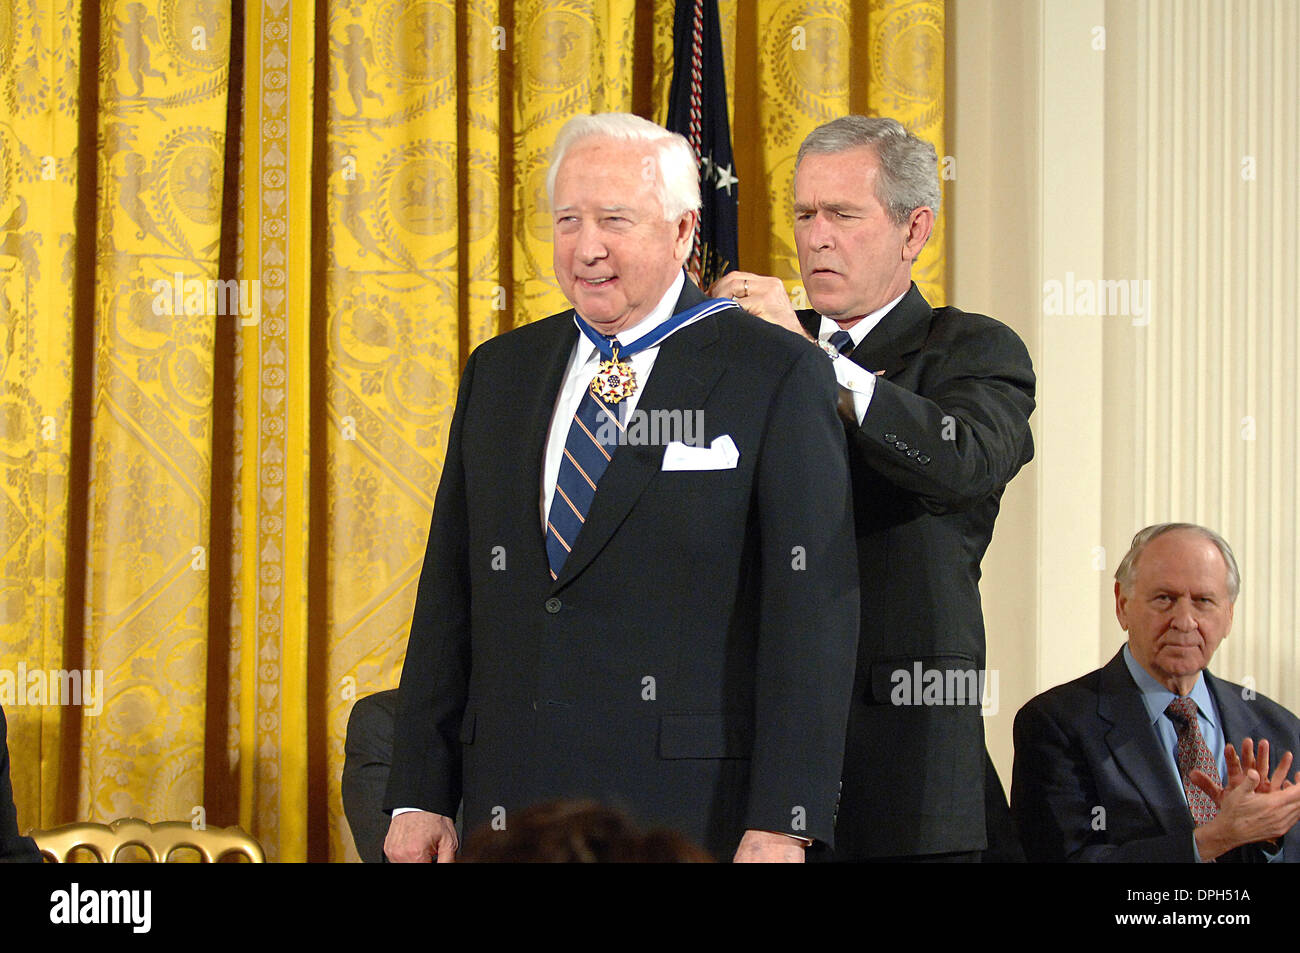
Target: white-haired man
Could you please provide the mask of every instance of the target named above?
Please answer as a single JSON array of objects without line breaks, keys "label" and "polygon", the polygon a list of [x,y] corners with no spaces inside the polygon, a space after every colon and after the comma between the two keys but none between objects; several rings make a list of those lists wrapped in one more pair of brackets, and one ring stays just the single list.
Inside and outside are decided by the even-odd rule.
[{"label": "white-haired man", "polygon": [[[1034,372],[1025,346],[1010,328],[991,318],[950,307],[931,308],[911,279],[913,265],[931,235],[940,202],[936,149],[887,117],[847,116],[819,126],[801,143],[794,178],[794,233],[803,281],[812,309],[795,312],[780,279],[737,271],[722,278],[714,289],[829,355],[839,383],[840,410],[848,436],[854,495],[862,604],[857,680],[850,715],[835,858],[848,860],[969,862],[981,859],[987,845],[996,859],[1017,859],[1005,795],[985,751],[980,701],[985,663],[985,635],[978,582],[1005,486],[1033,455],[1029,419],[1034,407]],[[944,686],[942,698],[921,694],[921,681]]]},{"label": "white-haired man", "polygon": [[1211,676],[1207,667],[1220,642],[1229,635],[1241,576],[1229,545],[1215,532],[1191,523],[1165,523],[1141,529],[1116,571],[1115,602],[1118,622],[1128,633],[1127,642],[1105,667],[1035,697],[1020,710],[1014,724],[1016,751],[1011,805],[1030,861],[1300,862],[1300,787],[1287,777],[1300,742],[1300,719],[1253,689]]},{"label": "white-haired man", "polygon": [[[458,842],[452,819],[463,799],[464,828],[508,829],[512,812],[548,799],[591,798],[628,810],[643,823],[677,829],[726,859],[799,861],[809,842],[830,841],[857,633],[857,582],[845,441],[834,412],[835,381],[825,357],[724,301],[710,301],[683,276],[699,203],[697,168],[685,140],[633,115],[601,115],[570,120],[557,141],[548,183],[554,219],[554,271],[573,308],[484,343],[467,362],[454,414],[399,692],[392,771],[384,804],[395,813],[384,849],[391,860],[452,860]],[[821,479],[838,489],[813,495],[807,488]]]}]

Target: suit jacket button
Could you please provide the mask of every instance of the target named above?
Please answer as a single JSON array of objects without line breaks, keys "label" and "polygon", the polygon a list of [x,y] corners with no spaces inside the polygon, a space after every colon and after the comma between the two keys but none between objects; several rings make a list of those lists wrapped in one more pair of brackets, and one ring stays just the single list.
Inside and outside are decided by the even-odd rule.
[{"label": "suit jacket button", "polygon": [[917,462],[922,465],[925,465],[929,463],[931,459],[928,455],[922,454],[917,457]]},{"label": "suit jacket button", "polygon": [[885,433],[882,438],[887,442],[892,444],[897,439],[897,435],[893,433]]},{"label": "suit jacket button", "polygon": [[559,612],[562,606],[561,600],[556,597],[550,597],[545,602],[544,607],[547,613],[551,614],[555,614]]},{"label": "suit jacket button", "polygon": [[905,451],[909,449],[907,444],[904,441],[900,440],[894,443],[894,447],[900,451]]}]

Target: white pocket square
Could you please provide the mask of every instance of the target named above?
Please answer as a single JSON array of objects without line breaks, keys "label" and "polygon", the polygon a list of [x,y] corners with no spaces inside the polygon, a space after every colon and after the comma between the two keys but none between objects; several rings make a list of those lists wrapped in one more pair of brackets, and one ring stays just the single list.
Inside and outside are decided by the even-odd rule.
[{"label": "white pocket square", "polygon": [[709,447],[696,447],[677,441],[670,442],[665,448],[662,466],[663,471],[712,470],[732,469],[736,468],[739,456],[738,450],[731,436],[724,434],[714,439]]}]

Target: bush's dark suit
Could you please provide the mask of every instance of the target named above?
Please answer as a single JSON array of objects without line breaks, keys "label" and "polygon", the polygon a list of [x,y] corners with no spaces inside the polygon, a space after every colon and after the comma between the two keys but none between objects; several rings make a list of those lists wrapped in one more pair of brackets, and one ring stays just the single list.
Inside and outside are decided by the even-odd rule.
[{"label": "bush's dark suit", "polygon": [[[834,414],[835,380],[824,353],[736,308],[679,329],[662,346],[636,411],[703,410],[704,444],[727,433],[740,451],[736,469],[664,472],[664,445],[619,446],[601,481],[584,527],[555,583],[548,573],[539,513],[542,457],[555,400],[577,333],[569,311],[521,328],[479,346],[465,369],[449,439],[400,687],[393,767],[384,806],[411,806],[453,817],[463,793],[465,830],[531,803],[559,797],[590,797],[628,809],[644,823],[672,826],[725,858],[749,827],[830,840],[859,616],[844,432]],[[676,310],[704,299],[688,280]]]},{"label": "bush's dark suit", "polygon": [[[857,672],[850,713],[835,856],[852,859],[979,851],[986,847],[984,735],[979,704],[902,706],[891,704],[894,671],[913,672],[916,661],[925,669],[984,670],[985,636],[978,586],[981,560],[990,541],[1004,486],[1033,455],[1028,419],[1034,407],[1035,380],[1029,355],[1016,333],[994,319],[949,307],[932,309],[914,285],[848,357],[870,372],[882,371],[861,427],[848,426],[862,604]],[[808,332],[816,336],[820,319],[813,311],[797,313]]]},{"label": "bush's dark suit", "polygon": [[[1182,791],[1120,651],[1106,666],[1035,697],[1020,710],[1013,725],[1016,749],[1011,807],[1030,861],[1131,861],[1194,862],[1193,822]],[[1225,741],[1239,748],[1243,738],[1267,739],[1273,753],[1300,752],[1300,719],[1261,694],[1245,700],[1241,686],[1203,672],[1221,719]],[[1294,826],[1283,839],[1283,861],[1300,863],[1300,828]],[[1219,861],[1262,861],[1258,848],[1250,845],[1225,854]]]}]

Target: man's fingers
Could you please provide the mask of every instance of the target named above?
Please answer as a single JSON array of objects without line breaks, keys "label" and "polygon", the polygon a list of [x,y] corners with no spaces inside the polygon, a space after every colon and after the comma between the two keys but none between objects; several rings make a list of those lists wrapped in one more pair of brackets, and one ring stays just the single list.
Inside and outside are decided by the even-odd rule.
[{"label": "man's fingers", "polygon": [[1256,761],[1256,766],[1262,779],[1268,780],[1270,776],[1269,769],[1269,744],[1267,739],[1262,739],[1258,746]]},{"label": "man's fingers", "polygon": [[1217,783],[1200,769],[1193,769],[1188,776],[1188,781],[1202,790],[1217,804],[1221,803],[1225,789]]},{"label": "man's fingers", "polygon": [[776,277],[735,271],[722,276],[709,290],[709,294],[716,297],[731,297],[746,312],[808,339],[812,339],[800,323],[782,280]]},{"label": "man's fingers", "polygon": [[1270,784],[1274,787],[1280,788],[1285,785],[1293,760],[1293,756],[1291,752],[1287,750],[1279,760],[1277,766],[1270,779]]},{"label": "man's fingers", "polygon": [[1227,770],[1227,778],[1229,782],[1229,786],[1232,786],[1233,780],[1243,773],[1243,769],[1234,746],[1229,742],[1225,747],[1225,758]]},{"label": "man's fingers", "polygon": [[455,862],[457,845],[454,839],[444,836],[440,842],[438,848],[438,852],[436,860],[439,863],[451,863]]},{"label": "man's fingers", "polygon": [[1253,739],[1248,737],[1243,740],[1241,748],[1241,761],[1243,770],[1248,772],[1255,767],[1255,756]]},{"label": "man's fingers", "polygon": [[756,303],[777,304],[788,301],[784,283],[779,278],[736,271],[730,272],[719,279],[710,287],[708,293],[715,297],[731,297],[744,307],[750,299],[756,299]]},{"label": "man's fingers", "polygon": [[705,290],[708,295],[712,297],[725,297],[729,296],[724,293],[724,287],[730,286],[730,280],[737,272],[728,272],[713,282],[711,286]]},{"label": "man's fingers", "polygon": [[709,295],[715,297],[729,297],[741,300],[749,295],[750,289],[757,280],[761,280],[761,276],[750,273],[738,271],[731,271],[720,278],[707,290]]},{"label": "man's fingers", "polygon": [[384,852],[391,863],[409,863],[428,862],[430,858],[429,850],[400,839],[394,839],[390,836],[385,842]]}]

